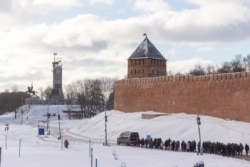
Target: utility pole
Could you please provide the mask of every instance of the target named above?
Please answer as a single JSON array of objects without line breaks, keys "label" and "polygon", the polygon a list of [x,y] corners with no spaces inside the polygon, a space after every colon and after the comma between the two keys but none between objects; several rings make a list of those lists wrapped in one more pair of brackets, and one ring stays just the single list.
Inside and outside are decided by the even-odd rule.
[{"label": "utility pole", "polygon": [[2,147],[0,147],[0,167],[1,167],[2,155]]},{"label": "utility pole", "polygon": [[105,143],[102,145],[107,146],[108,146],[107,137],[107,125],[108,119],[106,114],[106,110],[105,112]]},{"label": "utility pole", "polygon": [[93,148],[91,148],[91,167],[93,167]]},{"label": "utility pole", "polygon": [[21,140],[23,139],[19,139],[19,159],[21,155]]},{"label": "utility pole", "polygon": [[23,124],[23,118],[24,112],[23,108],[21,108],[21,124]]},{"label": "utility pole", "polygon": [[60,120],[61,119],[60,114],[58,114],[58,118],[59,130],[59,135],[58,140],[60,140],[62,138],[61,133]]},{"label": "utility pole", "polygon": [[49,105],[47,108],[47,116],[46,114],[47,118],[47,131],[49,131],[49,121],[51,114],[50,116],[49,109]]},{"label": "utility pole", "polygon": [[197,114],[197,118],[198,132],[199,137],[198,150],[197,154],[203,155],[201,154],[203,154],[203,150],[201,140],[200,128],[201,122],[199,114]]}]

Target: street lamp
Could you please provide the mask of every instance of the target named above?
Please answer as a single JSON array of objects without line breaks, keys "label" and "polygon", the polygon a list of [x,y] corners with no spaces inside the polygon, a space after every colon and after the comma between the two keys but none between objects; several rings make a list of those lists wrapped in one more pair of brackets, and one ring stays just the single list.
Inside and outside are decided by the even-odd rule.
[{"label": "street lamp", "polygon": [[60,140],[62,138],[61,133],[60,121],[61,117],[59,113],[58,112],[58,117],[59,131],[59,135],[58,140]]},{"label": "street lamp", "polygon": [[21,115],[22,113],[21,120],[21,124],[23,124],[23,119],[24,111],[22,107],[21,110]]},{"label": "street lamp", "polygon": [[199,114],[197,114],[197,119],[198,131],[199,137],[198,150],[197,154],[201,153],[199,154],[202,155],[203,153],[201,139],[200,128],[201,122]]},{"label": "street lamp", "polygon": [[108,118],[106,114],[106,110],[105,112],[105,143],[102,144],[105,146],[109,146],[107,139],[107,126]]}]

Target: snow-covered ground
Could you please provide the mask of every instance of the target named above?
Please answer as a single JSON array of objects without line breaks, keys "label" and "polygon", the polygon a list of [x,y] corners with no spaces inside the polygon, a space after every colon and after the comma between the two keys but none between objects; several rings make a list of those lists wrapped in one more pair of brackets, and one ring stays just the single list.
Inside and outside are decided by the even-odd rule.
[{"label": "snow-covered ground", "polygon": [[[150,149],[116,145],[116,139],[122,131],[138,131],[142,139],[149,135],[153,137],[160,137],[164,140],[170,138],[174,140],[194,140],[198,141],[198,129],[196,119],[196,115],[180,114],[171,114],[157,117],[153,119],[141,119],[142,112],[132,113],[125,113],[117,111],[107,111],[108,120],[107,124],[108,134],[108,142],[111,146],[102,146],[105,138],[104,127],[105,123],[104,118],[104,112],[90,119],[74,120],[68,120],[67,115],[62,113],[62,110],[67,110],[68,106],[32,106],[31,108],[25,107],[23,116],[19,113],[16,120],[13,113],[0,116],[0,145],[2,148],[1,167],[64,167],[91,166],[90,147],[93,149],[93,166],[104,167],[118,167],[122,166],[131,167],[192,167],[197,161],[203,161],[206,167],[250,167],[250,161],[242,160],[234,158],[219,156],[211,154],[204,154],[201,156],[194,153],[175,152],[162,150]],[[226,143],[230,142],[246,144],[250,145],[250,123],[225,120],[201,115],[201,137],[203,142],[208,140]],[[63,138],[69,139],[69,148],[67,149],[62,146],[62,140],[58,140],[59,132],[59,124],[57,116],[52,116],[50,120],[50,135],[38,135],[38,120],[46,120],[46,112],[59,114],[63,117],[60,122],[60,126]],[[9,125],[9,131],[4,131],[7,122]],[[142,113],[155,114],[155,112],[150,111]],[[114,158],[113,154],[117,155],[118,159]]]}]

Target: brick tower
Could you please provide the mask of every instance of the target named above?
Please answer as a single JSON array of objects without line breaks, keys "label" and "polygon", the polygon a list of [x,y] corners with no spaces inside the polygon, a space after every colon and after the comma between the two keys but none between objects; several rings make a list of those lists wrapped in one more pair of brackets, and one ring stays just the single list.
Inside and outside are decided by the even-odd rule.
[{"label": "brick tower", "polygon": [[128,78],[138,78],[149,77],[166,76],[167,66],[167,61],[162,55],[156,48],[148,38],[146,34],[144,34],[145,38],[140,44],[137,48],[128,59]]}]

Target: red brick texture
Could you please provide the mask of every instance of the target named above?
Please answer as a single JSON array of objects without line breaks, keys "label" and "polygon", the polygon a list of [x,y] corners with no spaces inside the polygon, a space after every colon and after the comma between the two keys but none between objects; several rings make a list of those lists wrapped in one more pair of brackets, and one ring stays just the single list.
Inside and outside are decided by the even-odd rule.
[{"label": "red brick texture", "polygon": [[167,70],[166,64],[166,60],[161,60],[155,59],[146,58],[142,59],[129,59],[128,62],[128,78],[136,78],[149,77],[162,76],[166,76],[166,68]]},{"label": "red brick texture", "polygon": [[136,78],[120,80],[115,83],[115,96],[114,109],[126,112],[151,111],[149,110],[166,113],[180,113],[182,112],[192,114],[198,114],[213,116],[221,118],[250,122],[250,73],[243,72],[241,73],[236,73],[212,75],[196,77],[192,76],[167,76],[147,78]]}]

